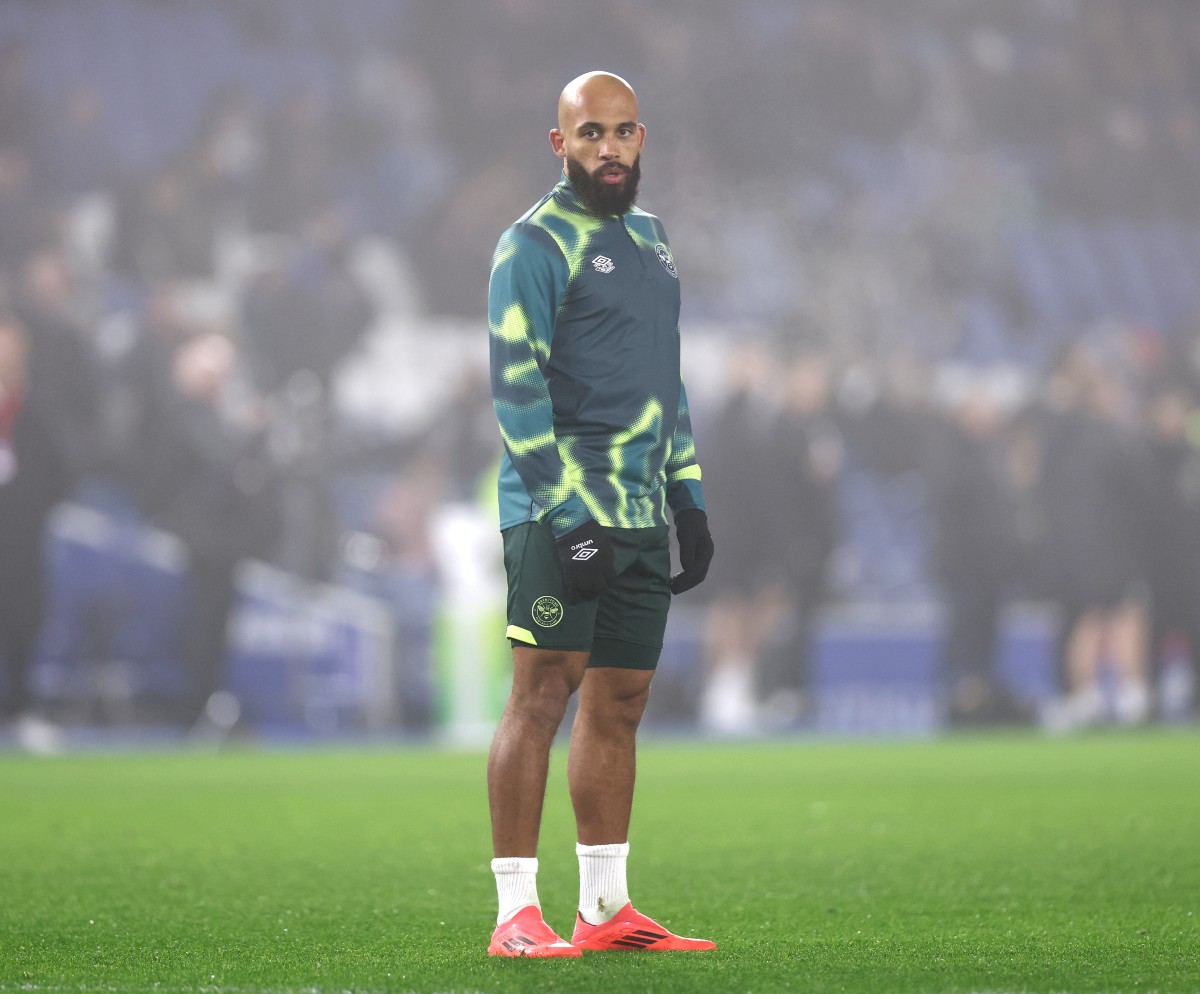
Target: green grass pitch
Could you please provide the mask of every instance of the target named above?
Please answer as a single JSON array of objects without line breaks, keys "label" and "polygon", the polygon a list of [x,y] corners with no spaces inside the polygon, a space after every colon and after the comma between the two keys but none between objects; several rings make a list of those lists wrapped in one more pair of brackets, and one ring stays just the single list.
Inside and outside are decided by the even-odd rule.
[{"label": "green grass pitch", "polygon": [[[877,743],[780,743],[721,747],[647,741],[642,748],[630,867],[635,904],[678,931],[715,938],[720,948],[711,954],[588,954],[576,961],[499,961],[483,955],[494,913],[482,755],[412,749],[96,755],[45,761],[0,755],[0,991],[57,992],[556,992],[923,992],[1191,992],[1200,989],[1200,735],[1179,731],[1054,740],[1030,736]],[[569,933],[578,889],[562,751],[556,751],[541,847],[540,894],[550,924]]]}]

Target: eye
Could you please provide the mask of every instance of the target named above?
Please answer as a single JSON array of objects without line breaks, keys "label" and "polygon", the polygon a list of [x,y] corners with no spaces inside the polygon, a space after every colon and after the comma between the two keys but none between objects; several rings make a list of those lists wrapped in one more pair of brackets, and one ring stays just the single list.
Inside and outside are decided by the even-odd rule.
[{"label": "eye", "polygon": [[633,135],[634,131],[635,130],[631,127],[624,126],[619,129],[618,134],[622,137],[629,137]]}]

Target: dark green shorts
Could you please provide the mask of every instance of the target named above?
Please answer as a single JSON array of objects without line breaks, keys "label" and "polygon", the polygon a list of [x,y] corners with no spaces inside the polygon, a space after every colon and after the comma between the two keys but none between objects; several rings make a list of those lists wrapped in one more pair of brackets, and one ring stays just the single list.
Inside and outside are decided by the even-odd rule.
[{"label": "dark green shorts", "polygon": [[508,580],[508,638],[514,643],[561,650],[591,651],[589,666],[653,670],[658,664],[671,597],[668,585],[670,569],[669,526],[637,529],[605,528],[614,548],[614,563],[619,580],[598,599],[567,604],[553,533],[547,522],[521,524],[503,531],[504,557]]}]

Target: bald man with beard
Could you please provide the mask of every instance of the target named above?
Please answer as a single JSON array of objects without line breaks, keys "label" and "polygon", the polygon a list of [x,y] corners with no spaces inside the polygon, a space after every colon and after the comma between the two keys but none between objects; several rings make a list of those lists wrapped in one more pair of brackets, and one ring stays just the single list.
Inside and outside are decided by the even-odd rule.
[{"label": "bald man with beard", "polygon": [[[496,249],[488,292],[492,395],[504,445],[498,490],[508,585],[508,628],[514,666],[512,690],[489,755],[488,784],[499,908],[490,955],[569,958],[585,950],[708,950],[713,942],[679,937],[631,907],[626,876],[637,732],[646,704],[672,599],[703,580],[713,553],[680,368],[678,271],[660,220],[635,207],[645,127],[638,121],[638,100],[628,82],[607,72],[579,76],[563,90],[549,144],[565,165],[559,184],[506,231]],[[580,898],[572,942],[563,941],[543,920],[536,884],[538,840],[551,745],[574,692],[580,699],[571,734],[567,779],[577,825]],[[682,572],[671,576],[670,524],[674,524]]]}]

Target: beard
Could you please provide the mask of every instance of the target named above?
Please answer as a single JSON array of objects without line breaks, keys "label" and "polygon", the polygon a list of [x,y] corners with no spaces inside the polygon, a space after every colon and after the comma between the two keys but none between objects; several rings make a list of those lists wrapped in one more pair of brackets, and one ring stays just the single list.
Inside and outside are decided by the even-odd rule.
[{"label": "beard", "polygon": [[[590,212],[598,216],[623,215],[632,207],[636,200],[640,178],[640,153],[631,167],[626,167],[611,163],[600,166],[593,173],[589,173],[578,160],[568,156],[566,160],[566,172],[580,199]],[[614,185],[602,182],[598,176],[615,165],[618,165],[625,175],[624,183]]]}]

